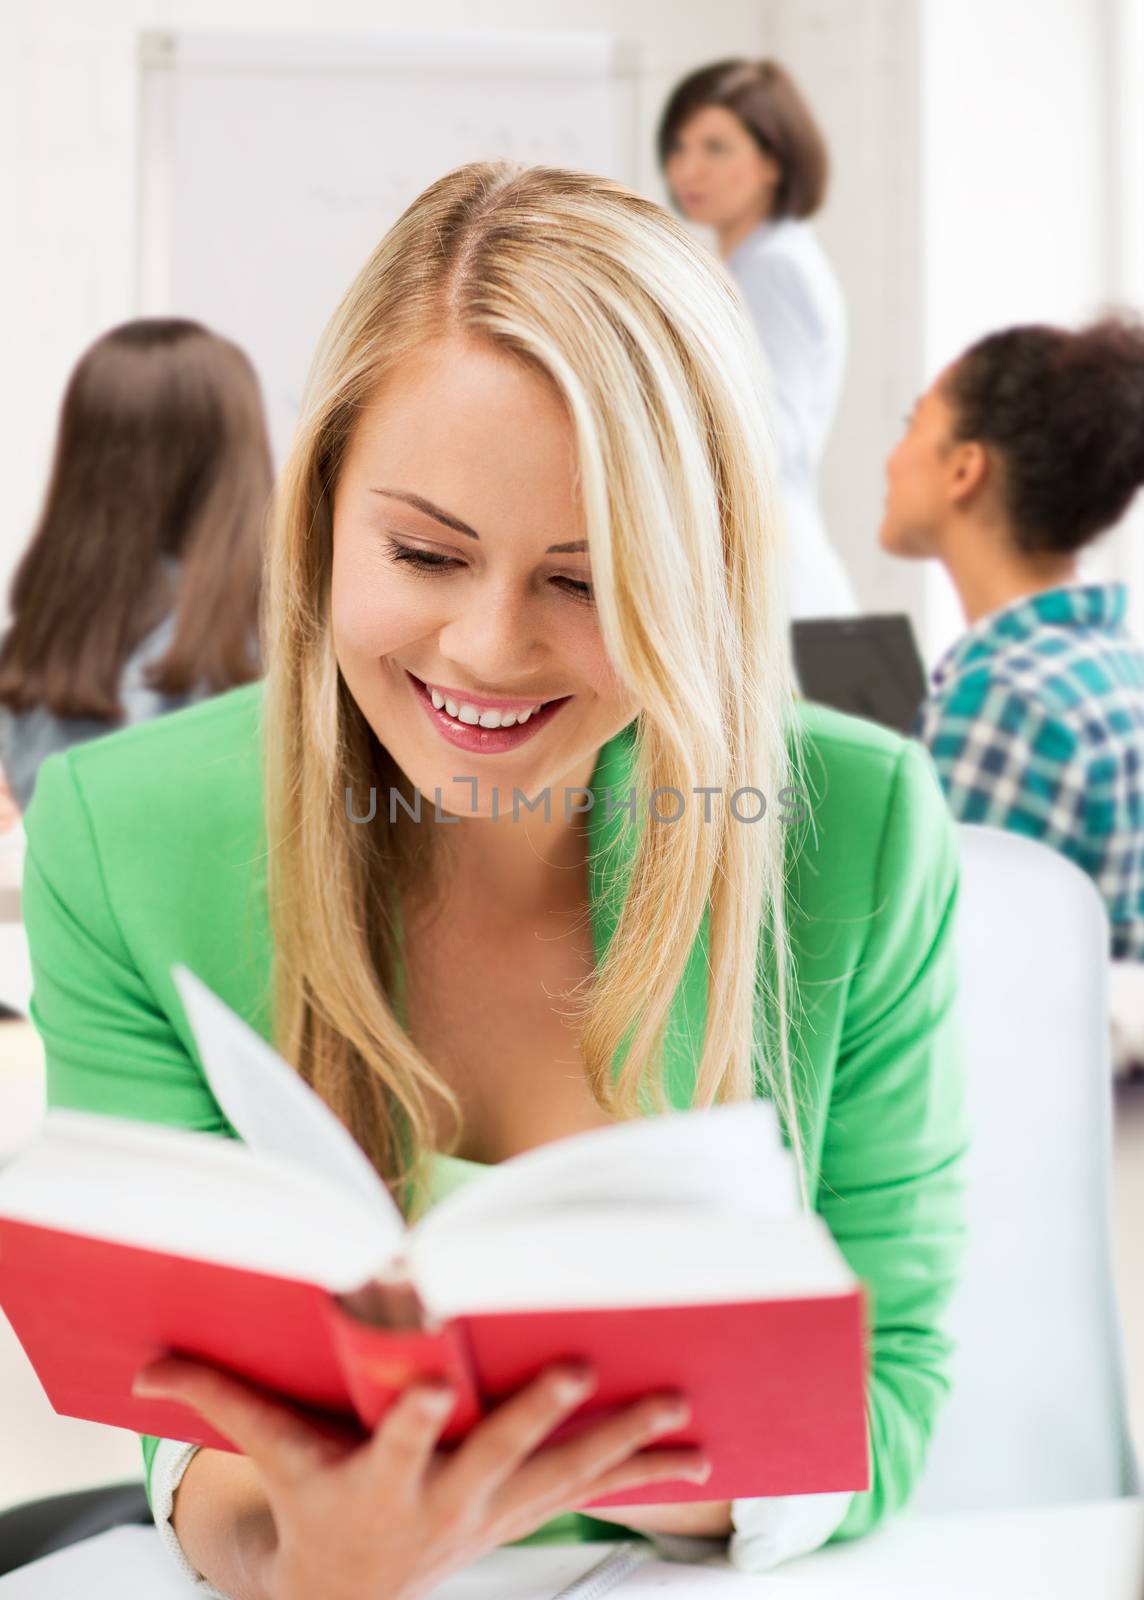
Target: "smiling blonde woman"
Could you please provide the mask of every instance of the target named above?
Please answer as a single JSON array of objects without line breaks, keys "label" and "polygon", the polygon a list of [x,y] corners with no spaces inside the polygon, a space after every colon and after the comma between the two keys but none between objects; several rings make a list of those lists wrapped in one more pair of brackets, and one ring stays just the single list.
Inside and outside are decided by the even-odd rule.
[{"label": "smiling blonde woman", "polygon": [[[269,681],[45,763],[29,822],[25,904],[52,1103],[229,1132],[199,1068],[169,973],[182,960],[277,1045],[350,1127],[410,1214],[519,1151],[608,1121],[763,1094],[776,1100],[805,1188],[872,1296],[869,1492],[641,1507],[639,1490],[663,1475],[704,1480],[699,1449],[640,1450],[682,1424],[674,1398],[653,1395],[563,1445],[538,1446],[589,1390],[554,1369],[496,1410],[452,1461],[434,1445],[443,1422],[423,1384],[409,1389],[363,1446],[335,1445],[301,1418],[216,1371],[170,1359],[148,1372],[151,1386],[197,1407],[236,1442],[240,1455],[144,1439],[152,1508],[171,1551],[200,1583],[241,1597],[405,1600],[502,1541],[682,1535],[727,1539],[736,1565],[761,1569],[832,1538],[860,1535],[908,1497],[948,1378],[940,1315],[957,1276],[962,1236],[963,1077],[953,1013],[954,832],[926,753],[886,731],[794,700],[788,667],[783,546],[757,356],[737,292],[667,212],[609,180],[572,172],[481,163],[450,172],[415,201],[374,251],[325,331],[276,503],[263,631]],[[632,1504],[590,1516],[577,1508],[621,1488]]]}]

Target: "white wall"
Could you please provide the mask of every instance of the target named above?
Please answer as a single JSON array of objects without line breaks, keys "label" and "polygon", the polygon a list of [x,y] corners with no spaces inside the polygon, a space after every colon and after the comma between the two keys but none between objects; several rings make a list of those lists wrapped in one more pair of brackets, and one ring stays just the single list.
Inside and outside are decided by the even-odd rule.
[{"label": "white wall", "polygon": [[[921,0],[922,279],[925,382],[975,338],[1007,324],[1037,320],[1073,324],[1097,312],[1114,291],[1113,216],[1119,200],[1111,176],[1113,87],[1110,71],[1112,16],[1104,0]],[[943,568],[926,564],[926,641],[931,656],[950,643],[965,623]],[[1114,564],[1112,547],[1087,569],[1094,577]]]},{"label": "white wall", "polygon": [[80,0],[57,0],[51,8],[26,5],[0,63],[0,127],[13,160],[12,214],[22,219],[15,258],[0,262],[5,323],[0,350],[11,389],[21,397],[0,437],[0,466],[7,489],[7,514],[0,529],[0,615],[10,573],[41,502],[60,393],[77,355],[101,330],[141,310],[136,283],[137,34],[153,27],[352,31],[481,29],[610,30],[635,41],[645,62],[639,98],[641,188],[663,200],[652,137],[666,93],[682,73],[722,55],[778,53],[803,80],[834,147],[836,179],[820,228],[851,304],[852,348],[846,387],[824,470],[823,499],[828,521],[868,607],[920,609],[920,574],[881,556],[872,543],[881,505],[881,463],[920,365],[916,261],[918,216],[915,144],[899,132],[916,114],[915,0],[634,0],[487,0],[476,17],[461,4],[426,0],[415,17],[391,0],[300,0],[271,6],[266,0],[101,0],[97,15]]},{"label": "white wall", "polygon": [[[832,146],[835,181],[818,229],[843,282],[851,317],[851,363],[822,478],[823,511],[867,609],[910,611],[931,658],[961,625],[957,609],[937,569],[890,560],[875,546],[883,496],[883,462],[915,393],[968,340],[1009,320],[1041,316],[1074,321],[1116,291],[1144,301],[1144,112],[1144,0],[694,0],[485,0],[477,14],[459,0],[424,0],[416,14],[392,0],[73,0],[23,1],[0,50],[0,145],[9,170],[2,215],[18,220],[0,260],[0,357],[10,398],[0,439],[6,513],[0,526],[0,616],[4,611],[8,578],[41,502],[61,390],[78,354],[100,331],[140,310],[136,290],[138,33],[145,28],[220,28],[358,32],[520,29],[611,31],[635,42],[645,63],[639,91],[640,188],[662,200],[652,138],[665,95],[682,73],[722,55],[773,53],[790,64],[823,122]],[[1144,600],[1144,536],[1138,557],[1122,538],[1102,560],[1126,576],[1134,558]],[[1142,197],[1134,209],[1120,203],[1136,179]]]},{"label": "white wall", "polygon": [[820,488],[825,523],[851,574],[864,610],[909,612],[919,627],[923,619],[923,573],[919,568],[887,557],[876,545],[884,496],[883,462],[896,437],[922,371],[920,163],[917,135],[920,85],[916,0],[763,0],[767,50],[790,67],[823,125],[831,149],[832,179],[825,208],[814,225],[841,279],[849,311],[849,361],[839,412],[824,459]]},{"label": "white wall", "polygon": [[[1144,0],[1108,0],[1112,14],[1110,45],[1112,83],[1109,174],[1112,186],[1112,291],[1117,299],[1144,310]],[[1129,623],[1137,638],[1144,640],[1144,492],[1114,537],[1113,559],[1116,575],[1129,584]]]},{"label": "white wall", "polygon": [[12,227],[0,258],[0,362],[10,402],[0,434],[0,479],[5,485],[5,513],[0,529],[0,614],[4,614],[9,576],[39,509],[62,388],[78,355],[102,330],[138,312],[135,283],[138,35],[142,29],[213,28],[357,32],[519,29],[611,31],[636,41],[646,66],[640,93],[641,188],[661,199],[652,135],[666,93],[680,75],[717,54],[758,54],[763,44],[762,17],[756,0],[679,0],[484,0],[478,12],[459,0],[422,0],[415,12],[393,0],[98,0],[52,0],[50,6],[16,0],[4,14],[4,43],[0,55],[0,149],[9,169],[3,214]]}]

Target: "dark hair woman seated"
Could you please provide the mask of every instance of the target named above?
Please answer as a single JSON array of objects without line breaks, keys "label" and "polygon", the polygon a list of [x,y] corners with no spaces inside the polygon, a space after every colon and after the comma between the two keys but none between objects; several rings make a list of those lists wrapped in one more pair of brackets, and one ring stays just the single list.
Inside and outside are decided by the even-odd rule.
[{"label": "dark hair woman seated", "polygon": [[917,403],[887,467],[888,493],[880,543],[895,555],[941,560],[958,592],[969,628],[938,663],[914,730],[930,749],[950,805],[958,819],[1016,831],[1055,847],[1090,875],[1105,899],[1111,923],[1113,957],[1144,961],[1144,653],[1127,627],[1128,592],[1125,584],[1082,581],[1079,555],[1122,518],[1144,478],[1144,326],[1132,318],[1110,316],[1079,332],[1039,325],[1013,327],[981,339],[944,370]]},{"label": "dark hair woman seated", "polygon": [[191,320],[142,318],[109,331],[87,351],[74,371],[64,397],[52,473],[39,526],[17,569],[10,592],[12,621],[0,647],[0,762],[17,805],[26,808],[40,765],[49,754],[129,723],[141,721],[260,677],[257,636],[262,527],[270,497],[272,466],[261,396],[253,368],[241,349]]}]

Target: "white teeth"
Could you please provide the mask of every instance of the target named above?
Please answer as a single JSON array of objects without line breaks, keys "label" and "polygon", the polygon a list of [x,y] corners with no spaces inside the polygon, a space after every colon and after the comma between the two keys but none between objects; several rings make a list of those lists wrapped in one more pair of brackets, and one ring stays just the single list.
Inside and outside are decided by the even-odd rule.
[{"label": "white teeth", "polygon": [[449,716],[465,724],[490,729],[504,728],[524,724],[542,707],[538,704],[524,711],[503,713],[495,710],[483,710],[465,702],[457,702],[443,695],[436,689],[426,685],[434,709],[445,709]]}]

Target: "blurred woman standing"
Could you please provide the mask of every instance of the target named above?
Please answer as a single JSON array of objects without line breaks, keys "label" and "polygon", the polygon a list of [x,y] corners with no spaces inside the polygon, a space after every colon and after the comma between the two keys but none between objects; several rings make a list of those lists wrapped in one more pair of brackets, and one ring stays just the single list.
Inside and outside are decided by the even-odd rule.
[{"label": "blurred woman standing", "polygon": [[663,113],[658,136],[659,159],[675,205],[691,220],[715,230],[719,253],[750,309],[769,368],[790,550],[790,610],[793,618],[855,614],[859,608],[843,564],[827,538],[818,503],[817,470],[837,405],[845,367],[847,336],[845,305],[837,280],[808,220],[824,202],[829,165],[826,143],[813,115],[790,75],[775,61],[728,60],[695,71],[675,88]]},{"label": "blurred woman standing", "polygon": [[129,723],[139,722],[259,677],[257,630],[262,530],[272,484],[271,456],[258,379],[240,348],[191,320],[155,318],[128,322],[103,335],[79,361],[64,397],[52,473],[39,526],[14,576],[10,594],[12,622],[0,645],[0,763],[18,807],[26,807],[45,756]]}]

